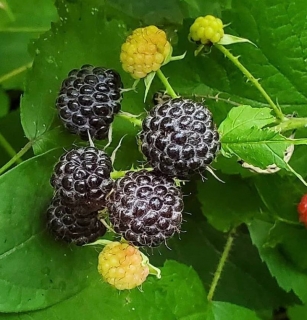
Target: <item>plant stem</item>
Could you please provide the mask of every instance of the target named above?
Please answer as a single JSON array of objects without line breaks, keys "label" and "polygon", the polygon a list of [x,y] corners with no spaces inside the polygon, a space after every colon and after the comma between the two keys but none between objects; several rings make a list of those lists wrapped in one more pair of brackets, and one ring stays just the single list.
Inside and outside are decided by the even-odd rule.
[{"label": "plant stem", "polygon": [[[13,148],[10,144],[0,132],[0,145],[4,146],[3,147],[10,156],[10,157],[14,157],[16,154],[15,150]],[[22,159],[18,158],[16,161],[17,164],[18,162],[18,164],[22,162]]]},{"label": "plant stem", "polygon": [[30,149],[31,149],[33,142],[31,141],[29,141],[18,153],[13,156],[11,160],[7,162],[4,166],[0,168],[0,175],[4,172],[9,168],[19,159]]},{"label": "plant stem", "polygon": [[291,118],[287,120],[286,120],[271,128],[269,129],[279,132],[284,132],[294,130],[294,129],[305,128],[307,127],[307,118]]},{"label": "plant stem", "polygon": [[27,64],[11,71],[12,72],[7,73],[0,77],[0,83],[4,83],[3,82],[8,80],[13,77],[16,76],[21,73],[25,71],[32,66],[32,62],[31,62]]},{"label": "plant stem", "polygon": [[278,120],[280,121],[284,121],[285,117],[279,107],[274,103],[270,97],[263,88],[257,79],[240,63],[238,57],[233,56],[228,49],[227,49],[223,46],[215,43],[215,47],[223,53],[251,82],[258,90],[263,96],[274,111]]},{"label": "plant stem", "polygon": [[274,216],[275,219],[286,224],[297,226],[302,226],[302,224],[298,222],[285,219],[278,216]]},{"label": "plant stem", "polygon": [[142,120],[139,119],[135,116],[125,112],[121,112],[116,115],[126,120],[128,120],[128,121],[136,126],[137,126],[141,127],[142,125]]},{"label": "plant stem", "polygon": [[221,274],[225,265],[226,260],[227,260],[234,238],[234,230],[231,230],[229,234],[223,251],[216,270],[208,293],[207,298],[208,301],[212,301],[219,279],[220,281]]},{"label": "plant stem", "polygon": [[168,81],[168,80],[164,75],[161,70],[160,68],[156,73],[161,81],[165,87],[166,88],[166,92],[173,98],[177,98],[178,96],[173,89]]},{"label": "plant stem", "polygon": [[111,172],[111,178],[114,180],[118,179],[122,177],[128,172],[132,171],[136,172],[142,170],[152,171],[154,169],[152,168],[138,168],[134,169],[132,168],[129,170],[115,171]]}]

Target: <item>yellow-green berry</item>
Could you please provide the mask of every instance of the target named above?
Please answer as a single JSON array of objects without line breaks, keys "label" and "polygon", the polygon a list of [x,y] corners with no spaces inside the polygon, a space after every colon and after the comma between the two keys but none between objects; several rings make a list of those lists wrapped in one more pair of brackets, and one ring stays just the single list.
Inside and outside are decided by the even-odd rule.
[{"label": "yellow-green berry", "polygon": [[138,79],[146,77],[150,72],[158,70],[170,53],[171,49],[171,46],[167,39],[165,32],[152,25],[144,28],[139,28],[133,31],[132,35],[128,36],[125,43],[121,46],[120,60],[125,71],[131,74],[133,78]]},{"label": "yellow-green berry", "polygon": [[143,258],[139,250],[135,247],[127,243],[111,242],[110,244],[106,245],[99,255],[98,262],[98,271],[102,276],[104,280],[119,290],[132,289],[142,284],[146,279],[149,273],[149,269],[148,265],[141,263],[143,262]]},{"label": "yellow-green berry", "polygon": [[223,36],[224,36],[223,23],[220,19],[215,17],[211,15],[208,15],[204,17],[198,17],[191,26],[190,29],[189,37],[192,41],[199,42],[202,44],[216,43],[220,41]]}]

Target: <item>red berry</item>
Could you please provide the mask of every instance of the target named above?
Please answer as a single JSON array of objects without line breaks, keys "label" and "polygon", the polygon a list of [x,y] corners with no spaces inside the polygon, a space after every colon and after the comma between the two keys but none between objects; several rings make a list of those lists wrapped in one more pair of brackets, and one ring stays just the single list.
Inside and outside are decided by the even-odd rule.
[{"label": "red berry", "polygon": [[299,220],[307,226],[307,194],[305,194],[301,199],[301,200],[297,207],[297,210],[299,214]]}]

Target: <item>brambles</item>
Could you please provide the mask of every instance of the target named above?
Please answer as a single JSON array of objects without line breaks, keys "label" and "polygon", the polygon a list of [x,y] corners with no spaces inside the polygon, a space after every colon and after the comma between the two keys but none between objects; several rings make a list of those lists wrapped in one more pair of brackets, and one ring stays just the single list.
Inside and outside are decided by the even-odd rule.
[{"label": "brambles", "polygon": [[206,168],[215,159],[216,155],[220,148],[219,135],[217,131],[210,111],[201,104],[189,99],[176,98],[154,107],[143,121],[143,128],[140,135],[141,143],[141,149],[148,161],[154,169],[170,176],[184,178],[195,172],[200,172]]},{"label": "brambles", "polygon": [[47,227],[55,237],[55,239],[62,240],[69,243],[73,243],[79,246],[93,242],[99,237],[104,235],[106,232],[106,227],[97,219],[98,212],[89,212],[81,207],[69,207],[62,202],[61,197],[55,196],[52,201],[47,211]]},{"label": "brambles", "polygon": [[137,246],[144,246],[155,247],[164,242],[175,234],[175,232],[179,232],[182,221],[183,200],[181,192],[176,186],[173,180],[158,173],[143,170],[136,172],[129,172],[122,178],[116,181],[113,192],[109,195],[108,206],[110,220],[116,232],[120,233],[126,240]]},{"label": "brambles", "polygon": [[101,67],[95,67],[91,65],[84,65],[79,69],[75,69],[69,72],[68,77],[63,81],[59,95],[57,99],[56,104],[58,110],[59,116],[67,130],[71,133],[79,135],[84,140],[88,140],[88,131],[92,139],[102,140],[108,137],[109,128],[114,119],[114,115],[120,111],[121,107],[120,103],[122,98],[121,91],[123,87],[120,75],[114,70]]},{"label": "brambles", "polygon": [[190,31],[189,38],[193,41],[203,44],[203,45],[211,43],[216,43],[220,41],[224,34],[223,25],[222,21],[218,18],[215,17],[211,15],[208,15],[204,17],[198,17],[190,27]]},{"label": "brambles", "polygon": [[111,159],[105,152],[93,147],[76,147],[63,154],[55,167],[54,172],[51,178],[51,184],[54,188],[57,194],[62,198],[64,203],[68,205],[87,207],[91,210],[97,210],[105,207],[105,199],[107,195],[111,190],[113,185],[113,181],[110,177],[111,172],[113,169]]},{"label": "brambles", "polygon": [[159,29],[155,26],[149,26],[144,28],[139,28],[133,31],[132,35],[128,36],[126,41],[121,48],[120,60],[125,71],[131,74],[133,78],[138,79],[143,78],[153,71],[157,71],[171,53],[171,45],[167,40],[165,32]]},{"label": "brambles", "polygon": [[112,242],[110,244],[106,245],[99,255],[98,260],[98,271],[106,282],[107,282],[119,290],[132,289],[142,284],[146,279],[149,273],[149,267],[145,264],[143,264],[143,257],[138,249],[126,243]]}]

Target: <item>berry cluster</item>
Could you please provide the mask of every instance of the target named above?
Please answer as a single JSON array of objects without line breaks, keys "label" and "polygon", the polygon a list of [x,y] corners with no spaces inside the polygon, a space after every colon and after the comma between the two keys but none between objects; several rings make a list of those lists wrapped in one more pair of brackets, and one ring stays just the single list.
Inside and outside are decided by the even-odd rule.
[{"label": "berry cluster", "polygon": [[51,184],[55,190],[54,197],[50,206],[47,211],[47,216],[48,226],[57,239],[61,239],[65,241],[81,245],[95,241],[99,237],[106,233],[106,227],[98,220],[98,210],[103,209],[106,205],[106,196],[112,189],[113,185],[113,181],[110,177],[112,166],[111,160],[106,153],[94,147],[78,147],[70,150],[62,155],[54,168],[54,172],[51,178]]},{"label": "berry cluster", "polygon": [[[121,94],[123,86],[119,74],[113,70],[84,64],[80,70],[74,69],[63,82],[56,104],[60,118],[69,132],[78,134],[81,138],[90,140],[90,147],[75,147],[63,154],[55,166],[51,179],[51,184],[54,189],[54,197],[47,211],[48,226],[56,238],[78,245],[83,245],[94,241],[105,234],[107,228],[99,219],[99,211],[104,209],[113,228],[124,240],[107,244],[99,256],[98,271],[106,281],[120,290],[133,288],[143,283],[151,270],[144,261],[144,257],[137,247],[157,247],[181,230],[183,206],[183,195],[175,179],[188,179],[193,173],[202,173],[212,162],[220,149],[219,135],[214,124],[211,112],[203,105],[190,99],[164,97],[164,101],[159,101],[144,119],[139,137],[142,152],[152,168],[127,171],[114,182],[110,176],[113,169],[110,157],[104,152],[94,147],[91,139],[101,139],[106,138],[115,114],[120,111]],[[145,78],[151,71],[156,71],[169,60],[172,48],[166,37],[165,32],[154,26],[136,29],[122,46],[120,58],[124,70],[128,72],[136,79]],[[210,20],[210,26],[214,27],[216,22]]]}]

